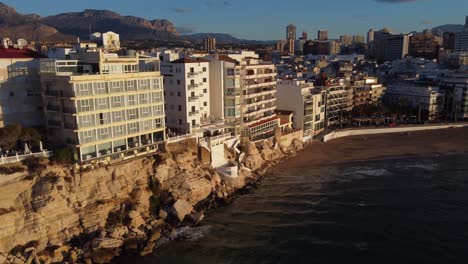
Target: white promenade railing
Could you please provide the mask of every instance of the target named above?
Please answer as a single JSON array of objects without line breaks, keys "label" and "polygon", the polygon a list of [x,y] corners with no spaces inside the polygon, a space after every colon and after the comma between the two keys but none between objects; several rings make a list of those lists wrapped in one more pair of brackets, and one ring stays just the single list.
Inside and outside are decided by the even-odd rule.
[{"label": "white promenade railing", "polygon": [[1,156],[0,160],[0,164],[5,164],[19,162],[25,160],[29,158],[49,158],[53,156],[54,155],[53,151],[43,151],[41,152],[33,153],[24,155],[20,155],[16,154],[15,156]]},{"label": "white promenade railing", "polygon": [[173,143],[174,143],[188,139],[195,138],[197,138],[197,135],[195,134],[184,134],[186,135],[182,135],[174,137],[168,137],[166,140],[168,144]]}]

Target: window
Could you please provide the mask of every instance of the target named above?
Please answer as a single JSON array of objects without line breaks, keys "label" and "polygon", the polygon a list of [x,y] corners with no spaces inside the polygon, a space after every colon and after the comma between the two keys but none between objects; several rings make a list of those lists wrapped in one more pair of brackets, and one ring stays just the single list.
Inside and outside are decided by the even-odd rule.
[{"label": "window", "polygon": [[133,80],[129,80],[131,81],[126,81],[126,91],[134,91],[138,90],[136,88],[135,81]]},{"label": "window", "polygon": [[123,92],[122,86],[120,81],[112,81],[114,82],[110,82],[111,88],[112,93],[116,93]]},{"label": "window", "polygon": [[113,108],[118,107],[122,107],[124,106],[123,101],[123,96],[115,96],[111,98],[112,106]]},{"label": "window", "polygon": [[193,127],[194,126],[196,125],[196,121],[194,120],[191,121]]},{"label": "window", "polygon": [[194,68],[192,67],[190,67],[190,73],[194,73]]},{"label": "window", "polygon": [[203,93],[207,94],[205,93],[207,93],[207,89],[203,89]]},{"label": "window", "polygon": [[154,128],[162,128],[162,122],[161,118],[158,118],[154,120]]},{"label": "window", "polygon": [[177,92],[178,97],[181,97],[181,92]]},{"label": "window", "polygon": [[152,79],[152,87],[150,88],[155,89],[159,89],[160,87],[160,80],[158,79]]},{"label": "window", "polygon": [[179,121],[179,125],[182,125],[182,119],[177,120]]},{"label": "window", "polygon": [[148,107],[144,107],[140,108],[140,117],[142,117],[142,118],[151,116],[151,108],[149,105]]},{"label": "window", "polygon": [[128,106],[132,106],[137,104],[136,95],[134,94],[130,95],[128,95],[127,98],[127,104]]},{"label": "window", "polygon": [[112,121],[115,122],[121,122],[125,120],[125,114],[124,110],[120,110],[122,111],[116,111],[112,113]]},{"label": "window", "polygon": [[139,97],[139,103],[142,104],[146,104],[150,103],[149,96],[150,95],[146,93],[144,94],[140,94]]},{"label": "window", "polygon": [[137,121],[136,123],[132,123],[128,124],[128,133],[131,134],[138,133],[139,131],[139,125]]},{"label": "window", "polygon": [[90,130],[88,131],[84,131],[80,132],[80,143],[86,143],[93,142],[94,140],[94,130]]},{"label": "window", "polygon": [[13,97],[14,96],[14,92],[10,92],[10,97]]},{"label": "window", "polygon": [[151,95],[152,99],[151,97],[151,102],[154,103],[162,102],[162,93],[160,92],[153,92]]},{"label": "window", "polygon": [[172,92],[170,92],[170,96],[173,96],[175,94]]},{"label": "window", "polygon": [[202,69],[203,72],[206,72],[207,70],[206,66],[205,68],[204,66]]},{"label": "window", "polygon": [[101,140],[102,140],[110,138],[110,128],[106,127],[108,128],[99,128],[98,131],[98,139]]},{"label": "window", "polygon": [[79,124],[78,124],[80,128],[89,127],[94,125],[94,116],[92,115],[86,115],[84,116],[80,116],[78,120],[79,120]]},{"label": "window", "polygon": [[88,100],[79,100],[78,107],[80,112],[84,112],[93,110],[91,103],[92,102],[89,98]]},{"label": "window", "polygon": [[100,83],[95,83],[93,84],[95,92],[95,94],[107,94],[107,90],[106,83],[104,82],[98,82]]},{"label": "window", "polygon": [[178,111],[182,111],[182,106],[180,105],[178,105]]},{"label": "window", "polygon": [[142,79],[144,80],[139,80],[138,82],[139,86],[138,89],[141,90],[148,90],[150,88],[149,85],[149,79]]},{"label": "window", "polygon": [[106,124],[110,123],[109,113],[99,113],[98,116],[99,124],[103,125]]},{"label": "window", "polygon": [[174,110],[174,105],[171,105],[170,108],[170,110]]},{"label": "window", "polygon": [[203,78],[203,82],[206,83],[207,82],[207,78]]},{"label": "window", "polygon": [[161,105],[155,105],[157,106],[152,106],[153,116],[158,116],[163,114],[163,110]]},{"label": "window", "polygon": [[122,136],[126,134],[126,126],[124,125],[120,125],[118,126],[114,126],[113,129],[113,136],[115,137]]},{"label": "window", "polygon": [[203,102],[203,106],[207,106],[207,102]]},{"label": "window", "polygon": [[145,120],[147,121],[142,121],[140,126],[141,128],[142,133],[144,131],[152,130],[151,129],[151,125],[152,121],[150,120]]},{"label": "window", "polygon": [[108,103],[108,99],[106,98],[97,98],[95,101],[96,105],[96,109],[107,109],[109,108]]},{"label": "window", "polygon": [[127,116],[128,120],[138,119],[138,109],[134,108],[136,109],[131,109],[127,110]]},{"label": "window", "polygon": [[181,83],[181,81],[179,80],[177,80],[177,84],[180,85]]}]

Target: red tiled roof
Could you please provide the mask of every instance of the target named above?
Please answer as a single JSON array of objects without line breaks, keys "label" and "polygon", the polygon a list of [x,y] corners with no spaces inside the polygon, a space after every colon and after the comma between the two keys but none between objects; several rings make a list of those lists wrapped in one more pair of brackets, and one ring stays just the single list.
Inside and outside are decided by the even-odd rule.
[{"label": "red tiled roof", "polygon": [[19,58],[17,59],[24,58],[45,58],[45,57],[38,53],[34,51],[27,49],[20,49],[10,48],[6,49],[4,48],[0,48],[0,59],[9,58]]},{"label": "red tiled roof", "polygon": [[185,57],[177,60],[171,61],[171,63],[180,64],[191,63],[195,63],[210,62],[210,61],[205,59],[199,58],[193,58]]},{"label": "red tiled roof", "polygon": [[279,119],[279,117],[278,116],[274,116],[274,117],[261,121],[258,122],[251,125],[249,125],[249,128],[255,127],[269,122]]}]

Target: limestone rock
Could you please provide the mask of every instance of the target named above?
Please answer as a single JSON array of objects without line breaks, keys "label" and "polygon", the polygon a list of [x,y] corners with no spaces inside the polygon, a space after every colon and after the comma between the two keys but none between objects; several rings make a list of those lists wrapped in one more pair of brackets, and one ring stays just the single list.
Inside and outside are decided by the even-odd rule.
[{"label": "limestone rock", "polygon": [[128,232],[128,228],[124,226],[116,226],[118,227],[114,227],[109,233],[109,237],[115,239],[122,239]]},{"label": "limestone rock", "polygon": [[137,228],[144,224],[145,222],[145,220],[144,220],[139,212],[135,210],[131,210],[128,215],[130,219],[130,227]]},{"label": "limestone rock", "polygon": [[172,213],[180,220],[178,221],[183,221],[186,215],[190,214],[193,209],[193,206],[188,202],[184,200],[177,200],[174,204],[172,208]]},{"label": "limestone rock", "polygon": [[189,217],[191,222],[195,225],[199,224],[204,218],[204,216],[203,212],[198,212],[196,213],[190,214]]},{"label": "limestone rock", "polygon": [[119,239],[107,238],[97,238],[93,240],[93,248],[97,248],[110,249],[120,248],[123,244],[123,241]]},{"label": "limestone rock", "polygon": [[162,209],[160,209],[159,212],[158,217],[159,215],[159,218],[164,220],[166,219],[168,215],[167,212]]}]

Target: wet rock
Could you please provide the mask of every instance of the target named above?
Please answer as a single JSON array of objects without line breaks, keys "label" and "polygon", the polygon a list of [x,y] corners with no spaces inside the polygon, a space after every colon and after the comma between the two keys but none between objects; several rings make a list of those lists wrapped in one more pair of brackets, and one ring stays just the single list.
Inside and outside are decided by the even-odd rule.
[{"label": "wet rock", "polygon": [[199,212],[191,214],[189,216],[190,221],[195,225],[196,225],[201,222],[204,218],[204,213],[202,212]]},{"label": "wet rock", "polygon": [[193,209],[193,206],[188,202],[184,200],[177,200],[174,204],[172,208],[172,212],[178,219],[178,220],[182,222],[184,219],[186,215],[190,214]]}]

